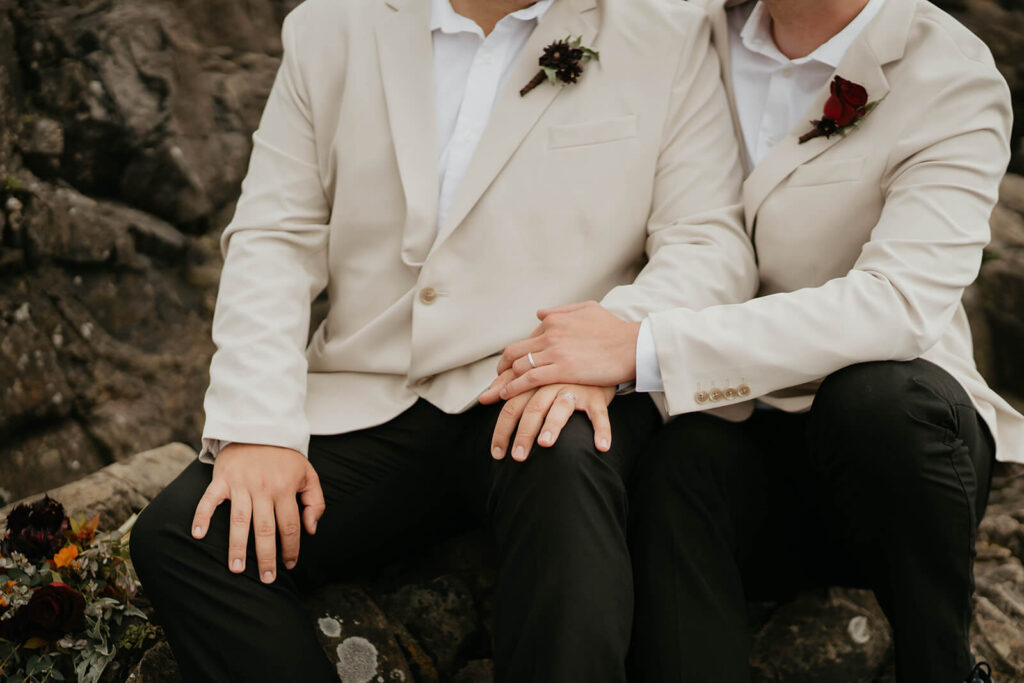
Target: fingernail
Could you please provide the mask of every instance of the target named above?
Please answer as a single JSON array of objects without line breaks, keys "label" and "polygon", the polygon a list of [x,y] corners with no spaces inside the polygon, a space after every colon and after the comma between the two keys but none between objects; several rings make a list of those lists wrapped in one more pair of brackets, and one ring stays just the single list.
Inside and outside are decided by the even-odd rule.
[{"label": "fingernail", "polygon": [[494,447],[492,450],[492,455],[493,459],[498,460],[502,459],[504,455],[503,449],[499,447]]},{"label": "fingernail", "polygon": [[314,520],[312,527],[313,533],[315,534],[317,529],[318,521]]},{"label": "fingernail", "polygon": [[603,449],[608,449],[610,445],[610,444],[608,439],[602,439],[600,442],[600,447]]},{"label": "fingernail", "polygon": [[198,537],[202,534],[202,530],[201,526],[196,525],[193,529],[193,536]]},{"label": "fingernail", "polygon": [[514,459],[521,462],[524,458],[524,448],[521,446],[516,446],[512,453]]},{"label": "fingernail", "polygon": [[290,570],[293,569],[296,563],[293,561],[289,561],[285,563],[286,568]]},{"label": "fingernail", "polygon": [[551,432],[545,431],[541,437],[541,442],[546,444],[551,442],[552,438]]},{"label": "fingernail", "polygon": [[263,575],[263,580],[265,583],[269,583],[273,582],[274,576],[273,572],[269,571],[265,571]]},{"label": "fingernail", "polygon": [[508,395],[508,391],[507,388],[503,387],[500,392],[500,394],[501,398],[506,399]]},{"label": "fingernail", "polygon": [[242,570],[242,560],[237,558],[233,560],[232,566],[233,570],[237,572]]}]

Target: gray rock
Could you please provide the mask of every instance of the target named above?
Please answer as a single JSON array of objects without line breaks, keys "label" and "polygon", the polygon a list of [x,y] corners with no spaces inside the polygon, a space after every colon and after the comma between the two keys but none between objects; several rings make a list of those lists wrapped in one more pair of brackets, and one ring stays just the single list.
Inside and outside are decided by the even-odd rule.
[{"label": "gray rock", "polygon": [[467,663],[452,679],[452,683],[493,683],[494,679],[494,665],[492,660],[474,660]]},{"label": "gray rock", "polygon": [[[99,513],[101,526],[106,529],[116,528],[143,507],[196,457],[196,452],[184,444],[174,443],[135,455],[122,462],[113,464],[75,482],[47,491],[50,496],[60,501],[71,516],[90,518]],[[0,518],[5,517],[16,502],[0,509]],[[25,500],[33,500],[38,496],[33,496]]]},{"label": "gray rock", "polygon": [[880,676],[889,656],[891,640],[887,621],[869,592],[833,589],[825,596],[804,593],[795,601],[781,607],[755,636],[751,659],[752,678],[757,683],[781,682],[790,683],[834,681],[871,683]]},{"label": "gray rock", "polygon": [[425,649],[435,663],[440,674],[445,677],[451,676],[457,669],[460,654],[481,632],[481,620],[469,584],[458,576],[444,576],[424,584],[408,585],[391,594],[377,598],[390,621],[402,624]]},{"label": "gray rock", "polygon": [[107,464],[99,449],[79,423],[72,418],[28,436],[13,443],[4,442],[0,447],[0,481],[10,497],[55,488],[75,481]]},{"label": "gray rock", "polygon": [[382,677],[386,681],[408,681],[421,680],[414,677],[388,620],[369,596],[360,588],[336,583],[320,589],[307,598],[307,607],[314,622],[315,631],[326,655],[337,668],[342,683],[368,683]]},{"label": "gray rock", "polygon": [[178,665],[170,646],[165,642],[161,642],[148,649],[125,680],[125,683],[182,683],[181,673],[178,669]]},{"label": "gray rock", "polygon": [[182,677],[169,645],[165,642],[161,642],[149,648],[139,662],[131,671],[124,683],[182,683]]},{"label": "gray rock", "polygon": [[8,431],[26,423],[63,418],[69,414],[72,393],[63,370],[57,360],[57,353],[48,335],[41,329],[37,313],[41,313],[42,303],[30,295],[26,286],[10,292],[7,296],[0,294],[0,425]]}]

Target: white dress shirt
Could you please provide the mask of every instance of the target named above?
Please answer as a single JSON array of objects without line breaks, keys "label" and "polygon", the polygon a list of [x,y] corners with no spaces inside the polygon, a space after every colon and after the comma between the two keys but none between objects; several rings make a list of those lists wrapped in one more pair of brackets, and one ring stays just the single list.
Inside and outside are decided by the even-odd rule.
[{"label": "white dress shirt", "polygon": [[[827,87],[843,57],[864,29],[877,15],[886,0],[870,0],[859,14],[842,30],[807,56],[791,60],[779,51],[772,36],[771,17],[766,6],[759,0],[748,17],[748,5],[739,5],[728,10],[731,71],[735,101],[744,143],[751,166],[745,169],[747,174],[771,152],[797,126],[809,127],[810,118],[820,116],[820,112],[809,112],[820,91]],[[649,322],[645,319],[639,332],[636,356],[636,390],[647,392],[660,391],[664,389],[653,336]]]},{"label": "white dress shirt", "polygon": [[[490,117],[495,102],[533,31],[554,0],[542,0],[502,18],[487,36],[474,21],[455,12],[449,0],[431,0],[430,28],[433,37],[435,101],[437,125],[439,194],[438,230],[466,172]],[[219,450],[232,442],[204,438],[204,452],[200,460],[211,463]]]},{"label": "white dress shirt", "polygon": [[440,180],[438,222],[439,227],[465,174],[485,128],[498,95],[504,87],[521,52],[539,21],[554,0],[543,0],[504,17],[486,37],[480,27],[472,20],[456,13],[448,0],[432,0],[431,26],[434,51],[435,100],[437,118],[438,166]]}]

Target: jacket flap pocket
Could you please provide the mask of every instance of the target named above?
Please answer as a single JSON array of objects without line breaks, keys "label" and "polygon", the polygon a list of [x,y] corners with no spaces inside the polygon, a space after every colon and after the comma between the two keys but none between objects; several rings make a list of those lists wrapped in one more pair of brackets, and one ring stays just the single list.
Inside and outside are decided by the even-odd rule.
[{"label": "jacket flap pocket", "polygon": [[548,128],[549,149],[571,147],[604,143],[635,137],[637,133],[636,114],[620,117],[582,123],[552,126]]},{"label": "jacket flap pocket", "polygon": [[822,161],[801,165],[789,176],[788,187],[802,186],[821,185],[861,179],[865,158],[861,157],[828,161]]}]

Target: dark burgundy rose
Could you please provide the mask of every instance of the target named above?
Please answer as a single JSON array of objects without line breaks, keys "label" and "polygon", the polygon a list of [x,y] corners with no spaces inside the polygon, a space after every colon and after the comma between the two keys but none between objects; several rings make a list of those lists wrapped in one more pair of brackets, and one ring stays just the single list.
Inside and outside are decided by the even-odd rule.
[{"label": "dark burgundy rose", "polygon": [[7,534],[4,544],[5,549],[20,552],[30,559],[35,560],[51,557],[65,544],[65,532],[70,526],[68,518],[62,505],[48,496],[44,497],[30,504],[20,504],[11,511],[7,518]]},{"label": "dark burgundy rose", "polygon": [[85,599],[81,594],[65,584],[55,582],[36,589],[28,603],[20,607],[15,614],[10,627],[13,636],[12,640],[25,640],[32,637],[39,637],[49,641],[57,640],[68,634],[81,628],[84,622]]},{"label": "dark burgundy rose", "polygon": [[860,85],[836,76],[830,87],[831,94],[824,107],[824,116],[835,121],[838,127],[846,127],[864,115],[868,97],[866,89]]}]

